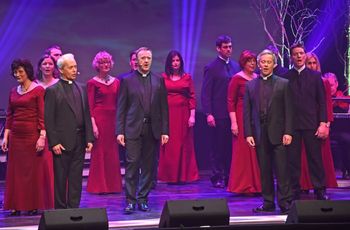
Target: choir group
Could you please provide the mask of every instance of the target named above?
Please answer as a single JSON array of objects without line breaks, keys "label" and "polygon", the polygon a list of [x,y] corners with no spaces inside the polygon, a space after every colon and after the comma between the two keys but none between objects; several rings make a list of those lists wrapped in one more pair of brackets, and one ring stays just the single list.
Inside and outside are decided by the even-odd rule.
[{"label": "choir group", "polygon": [[[123,210],[127,214],[134,213],[137,204],[140,211],[149,211],[148,194],[157,181],[180,184],[185,184],[198,180],[199,176],[194,146],[193,129],[195,124],[196,102],[194,82],[191,75],[184,70],[184,60],[178,51],[170,51],[165,61],[165,71],[160,76],[151,71],[152,51],[144,46],[130,54],[130,72],[114,77],[110,74],[114,64],[113,56],[105,51],[98,52],[91,62],[96,74],[84,85],[75,81],[79,74],[73,54],[62,54],[61,48],[57,45],[48,48],[38,62],[36,72],[29,60],[17,59],[11,63],[11,74],[19,84],[10,91],[2,150],[8,152],[8,160],[3,209],[11,211],[9,215],[18,217],[23,211],[35,216],[40,210],[56,208],[79,208],[82,186],[82,174],[85,152],[91,151],[91,159],[86,191],[97,194],[120,193],[123,189],[119,155],[124,158],[126,165],[125,182],[126,206]],[[288,213],[291,202],[300,198],[300,194],[314,190],[315,199],[327,200],[326,188],[337,187],[331,147],[331,139],[341,140],[341,146],[349,146],[350,138],[346,132],[341,134],[330,131],[334,112],[349,112],[349,103],[332,101],[332,97],[345,96],[338,88],[337,77],[332,73],[321,74],[320,62],[314,53],[306,53],[303,44],[299,43],[290,47],[293,67],[289,70],[278,65],[275,47],[270,46],[257,55],[249,50],[244,50],[240,55],[238,63],[229,58],[233,51],[231,37],[224,35],[218,37],[216,43],[217,57],[205,67],[201,94],[202,110],[206,117],[209,133],[212,174],[210,180],[213,186],[233,193],[262,196],[262,203],[254,212],[271,212],[276,210],[275,198],[282,214]],[[342,148],[343,176],[347,178],[350,171],[350,148]],[[274,188],[274,177],[277,182],[277,192]]]}]

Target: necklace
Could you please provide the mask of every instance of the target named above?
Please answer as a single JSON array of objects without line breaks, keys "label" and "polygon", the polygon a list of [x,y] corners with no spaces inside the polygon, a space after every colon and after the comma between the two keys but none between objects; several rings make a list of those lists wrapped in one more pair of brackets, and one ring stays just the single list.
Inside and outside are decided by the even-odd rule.
[{"label": "necklace", "polygon": [[110,75],[105,76],[107,77],[99,77],[100,80],[105,82],[107,84],[108,83],[110,79]]},{"label": "necklace", "polygon": [[24,85],[21,85],[21,91],[23,92],[27,92],[31,85],[30,83],[26,88]]}]

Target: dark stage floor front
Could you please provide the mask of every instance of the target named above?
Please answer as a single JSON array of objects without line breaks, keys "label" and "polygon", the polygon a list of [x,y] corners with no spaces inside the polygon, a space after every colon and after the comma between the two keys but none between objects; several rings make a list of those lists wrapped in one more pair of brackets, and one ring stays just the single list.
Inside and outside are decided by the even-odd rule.
[{"label": "dark stage floor front", "polygon": [[[152,191],[149,197],[149,204],[151,208],[150,212],[146,212],[137,211],[133,214],[129,215],[124,215],[122,211],[125,204],[125,200],[124,193],[119,194],[97,195],[91,194],[86,192],[86,178],[84,181],[81,208],[94,208],[99,207],[106,208],[108,216],[110,229],[124,228],[153,227],[157,226],[163,206],[166,200],[195,199],[226,198],[230,211],[230,224],[238,223],[242,224],[247,223],[281,223],[285,221],[286,215],[280,215],[278,211],[268,216],[257,215],[252,213],[252,209],[261,204],[261,197],[251,196],[247,196],[229,193],[224,189],[213,188],[208,180],[209,176],[207,172],[202,171],[200,180],[194,183],[179,185],[169,185],[165,183],[158,183],[157,187]],[[0,210],[0,229],[37,229],[40,217],[40,215],[36,216],[28,216],[24,215],[17,217],[8,217],[8,211]],[[350,199],[350,181],[346,180],[338,180],[339,188],[333,189],[328,189],[328,193],[332,200],[343,200]],[[5,182],[0,182],[0,200],[3,200]],[[302,199],[313,199],[312,191],[309,195],[303,195]]]}]

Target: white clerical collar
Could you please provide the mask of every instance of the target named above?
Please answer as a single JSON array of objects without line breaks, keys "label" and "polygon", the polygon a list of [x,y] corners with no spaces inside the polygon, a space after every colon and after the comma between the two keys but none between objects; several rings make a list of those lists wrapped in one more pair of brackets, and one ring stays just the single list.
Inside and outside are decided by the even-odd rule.
[{"label": "white clerical collar", "polygon": [[64,80],[61,76],[61,80],[62,80],[68,83],[69,84],[73,84],[73,81],[65,79]]},{"label": "white clerical collar", "polygon": [[260,75],[263,80],[268,80],[273,74],[272,72],[270,75],[266,76]]},{"label": "white clerical collar", "polygon": [[142,77],[147,77],[148,76],[150,72],[144,73],[143,73],[138,70],[137,70],[140,74]]},{"label": "white clerical collar", "polygon": [[218,56],[219,58],[223,60],[226,64],[229,64],[230,60],[229,58],[225,59],[219,55]]},{"label": "white clerical collar", "polygon": [[296,71],[300,74],[306,67],[305,64],[300,68],[298,69],[294,66],[293,66]]}]

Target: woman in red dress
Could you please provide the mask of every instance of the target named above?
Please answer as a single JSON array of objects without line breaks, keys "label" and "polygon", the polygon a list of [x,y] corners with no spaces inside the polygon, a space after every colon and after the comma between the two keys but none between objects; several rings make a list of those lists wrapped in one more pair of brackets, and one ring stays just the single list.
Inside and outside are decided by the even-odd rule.
[{"label": "woman in red dress", "polygon": [[47,159],[43,154],[43,150],[45,146],[45,141],[46,133],[44,125],[44,94],[45,90],[35,82],[33,67],[28,60],[17,59],[13,61],[11,65],[12,74],[20,85],[13,88],[10,93],[6,119],[5,131],[2,146],[2,151],[9,151],[6,178],[6,185],[4,199],[4,210],[12,210],[10,216],[16,216],[20,215],[20,211],[28,211],[28,215],[34,215],[38,213],[38,209],[42,210],[53,208],[53,196],[51,184],[47,181],[52,179],[47,176]]},{"label": "woman in red dress", "polygon": [[240,56],[239,63],[242,70],[232,77],[231,81],[228,88],[228,94],[227,98],[229,115],[231,120],[231,128],[233,135],[232,157],[230,175],[227,189],[229,192],[240,193],[245,193],[252,194],[261,192],[260,172],[255,149],[249,146],[244,137],[243,128],[243,100],[245,92],[245,86],[246,82],[258,77],[254,72],[256,68],[256,55],[248,50],[244,50]]},{"label": "woman in red dress", "polygon": [[195,123],[195,108],[196,104],[193,81],[191,77],[188,73],[184,73],[184,64],[181,54],[177,51],[170,51],[167,57],[165,67],[165,72],[163,75],[168,93],[169,121],[170,138],[167,144],[160,147],[160,153],[158,175],[158,180],[170,183],[182,183],[191,182],[199,179],[198,170],[195,155],[193,139],[193,127]]},{"label": "woman in red dress", "polygon": [[[322,152],[322,157],[325,174],[326,182],[326,187],[330,188],[339,186],[337,184],[334,166],[333,160],[330,143],[330,139],[329,135],[324,141],[323,139],[321,148]],[[300,184],[302,191],[308,193],[308,190],[313,188],[309,173],[306,154],[304,145],[302,147],[301,162],[301,171]],[[333,120],[333,111],[331,95],[331,88],[329,82],[323,78],[323,84],[324,82],[326,101],[327,116],[328,126]],[[315,71],[321,72],[320,62],[316,54],[312,53],[306,53],[306,67]]]},{"label": "woman in red dress", "polygon": [[98,52],[93,60],[92,67],[99,73],[87,82],[87,90],[91,116],[93,131],[95,138],[94,146],[91,152],[91,157],[89,175],[87,185],[87,191],[93,193],[101,194],[121,192],[122,190],[122,182],[117,142],[115,138],[117,98],[120,84],[119,80],[109,75],[109,73],[114,63],[110,54],[105,51]]}]

